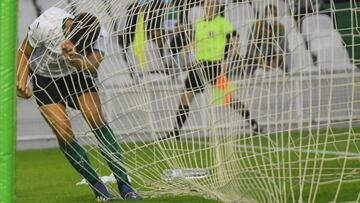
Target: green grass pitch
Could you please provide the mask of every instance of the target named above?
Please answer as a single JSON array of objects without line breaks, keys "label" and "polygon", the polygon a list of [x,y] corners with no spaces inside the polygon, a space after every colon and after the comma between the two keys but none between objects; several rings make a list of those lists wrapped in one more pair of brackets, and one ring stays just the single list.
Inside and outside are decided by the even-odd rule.
[{"label": "green grass pitch", "polygon": [[[92,192],[88,186],[76,186],[75,183],[79,181],[81,178],[72,168],[58,148],[49,150],[44,150],[24,151],[16,153],[16,203],[65,203],[87,203],[96,202]],[[217,201],[206,200],[199,197],[183,196],[185,197],[168,197],[152,199],[148,199],[141,202],[148,203],[165,203],[169,202],[180,203],[196,202],[201,203],[206,203],[215,202]],[[115,202],[126,202],[122,200],[112,201]]]},{"label": "green grass pitch", "polygon": [[[21,203],[39,203],[64,202],[68,203],[89,202],[96,202],[93,195],[88,186],[77,186],[74,184],[82,178],[75,172],[62,154],[58,149],[45,150],[22,151],[16,153],[16,202]],[[348,152],[355,154],[359,154],[360,139],[359,140],[360,129],[354,129],[350,136],[347,130],[336,130],[325,132],[319,132],[312,134],[302,135],[302,141],[298,140],[299,133],[273,135],[250,139],[241,140],[235,145],[246,146],[239,151],[239,158],[243,155],[249,156],[250,151],[254,154],[253,158],[246,159],[250,167],[256,163],[276,163],[277,160],[296,160],[301,156],[305,156],[308,150],[315,150],[333,152],[344,152],[348,147]],[[322,173],[323,180],[341,172],[339,168],[346,164],[346,170],[343,180],[347,180],[354,179],[354,181],[346,181],[342,183],[338,202],[355,201],[360,192],[360,163],[358,157],[347,159],[346,163],[342,161],[337,159],[338,155],[331,154],[325,154],[326,161],[323,162]],[[320,185],[317,192],[316,202],[331,202],[340,181],[330,181],[326,184]],[[166,196],[166,197],[147,199],[142,202],[172,202],[177,203],[184,202],[194,202],[199,203],[218,202],[211,200],[207,200],[200,197],[184,196]],[[308,168],[307,174],[311,175],[313,172],[317,172],[320,162],[314,160],[320,160],[322,153],[316,155],[310,153],[306,159],[313,160],[308,162],[306,168]],[[293,146],[298,151],[276,151],[276,145],[281,146],[281,142],[289,143],[290,139]],[[294,161],[294,165],[288,164],[293,168],[291,176],[295,178],[298,174],[299,163]],[[304,201],[311,188],[311,184],[305,184],[304,191]],[[140,156],[151,153],[155,149],[151,148],[144,150],[137,156]],[[275,176],[287,176],[284,171],[275,169]],[[327,145],[310,145],[316,142],[321,143],[325,141],[322,139],[327,139]],[[185,155],[195,157],[200,155],[195,152]],[[267,168],[261,165],[260,169],[267,173]],[[143,156],[145,161],[150,163],[154,160],[148,159]],[[300,143],[305,141],[311,143],[304,146]],[[292,198],[290,195],[287,201],[292,203]],[[298,186],[293,182],[295,192]],[[257,146],[250,150],[245,147]],[[328,136],[314,136],[318,134],[322,135],[326,134]],[[129,158],[133,155],[129,154],[124,157]],[[124,202],[121,199],[114,202]],[[257,152],[262,155],[256,156]],[[301,163],[303,168],[305,163]],[[181,146],[180,142],[176,143]]]}]

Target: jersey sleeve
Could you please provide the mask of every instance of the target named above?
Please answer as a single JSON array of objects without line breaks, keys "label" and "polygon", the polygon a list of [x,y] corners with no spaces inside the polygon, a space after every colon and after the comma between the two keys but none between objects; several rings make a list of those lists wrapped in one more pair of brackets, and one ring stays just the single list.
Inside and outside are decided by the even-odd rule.
[{"label": "jersey sleeve", "polygon": [[94,50],[99,52],[103,55],[107,54],[106,53],[106,46],[108,38],[108,32],[103,28],[101,28],[100,34],[98,40],[97,39],[93,46]]},{"label": "jersey sleeve", "polygon": [[64,35],[64,20],[68,18],[73,18],[73,16],[65,11],[61,9],[55,7],[51,7],[42,13],[39,17],[35,19],[33,23],[29,25],[28,29],[27,38],[29,45],[33,48],[39,47],[41,46],[45,46],[49,48],[53,48],[57,45],[57,41],[59,37]]},{"label": "jersey sleeve", "polygon": [[39,47],[41,43],[42,33],[42,28],[41,30],[42,25],[39,18],[37,18],[30,26],[29,24],[27,36],[27,40],[30,46],[33,48]]},{"label": "jersey sleeve", "polygon": [[54,35],[53,31],[55,30],[57,25],[55,19],[54,21],[48,20],[52,18],[46,18],[47,16],[52,14],[52,10],[48,9],[41,15],[37,18],[35,20],[32,24],[30,24],[28,28],[29,30],[27,34],[28,41],[30,46],[33,48],[39,47],[48,43],[53,36]]},{"label": "jersey sleeve", "polygon": [[234,29],[232,25],[227,19],[223,18],[222,22],[223,28],[223,30],[225,34],[229,34],[233,32],[234,30]]}]

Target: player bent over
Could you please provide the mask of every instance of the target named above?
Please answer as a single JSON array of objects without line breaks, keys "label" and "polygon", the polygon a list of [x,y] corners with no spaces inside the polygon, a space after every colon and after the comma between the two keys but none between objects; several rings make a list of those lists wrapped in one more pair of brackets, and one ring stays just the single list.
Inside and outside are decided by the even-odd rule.
[{"label": "player bent over", "polygon": [[[195,22],[195,42],[195,55],[197,64],[189,73],[185,83],[185,91],[181,94],[180,103],[176,116],[176,123],[174,129],[161,139],[175,138],[179,140],[179,132],[181,129],[189,114],[189,106],[196,93],[202,92],[208,82],[215,84],[221,73],[222,63],[229,54],[234,52],[234,50],[229,51],[231,44],[235,44],[237,40],[237,34],[234,30],[230,22],[220,15],[220,6],[218,0],[205,0],[204,8],[205,12],[205,16]],[[251,118],[249,111],[242,102],[233,99],[230,104],[232,108],[240,113],[250,124],[253,133],[258,133],[261,131],[256,121]],[[235,46],[231,46],[232,50]]]},{"label": "player bent over", "polygon": [[[59,8],[49,8],[30,25],[28,34],[17,53],[17,93],[19,97],[28,98],[34,94],[41,113],[52,129],[58,140],[61,150],[74,168],[79,173],[88,181],[95,194],[97,200],[106,201],[111,199],[111,195],[90,164],[84,149],[78,143],[73,134],[71,124],[66,111],[67,106],[80,110],[83,116],[91,128],[100,144],[100,149],[110,168],[115,175],[122,198],[132,200],[142,200],[141,196],[132,190],[125,170],[122,166],[122,160],[120,152],[120,148],[110,127],[104,120],[101,110],[101,105],[97,87],[94,81],[97,71],[105,53],[106,31],[100,27],[100,23],[96,17],[88,13],[81,13],[74,16]],[[33,87],[32,92],[27,85],[28,75],[32,74]]]}]

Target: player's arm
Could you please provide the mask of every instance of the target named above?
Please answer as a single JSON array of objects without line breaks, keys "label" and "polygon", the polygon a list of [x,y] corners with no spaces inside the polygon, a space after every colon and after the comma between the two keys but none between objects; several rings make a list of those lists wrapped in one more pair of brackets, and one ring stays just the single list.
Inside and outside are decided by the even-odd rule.
[{"label": "player's arm", "polygon": [[232,60],[236,60],[240,57],[239,56],[238,50],[240,45],[240,40],[238,35],[236,31],[235,30],[226,35],[226,43],[224,51],[224,59],[222,62],[222,71],[225,72],[226,72],[228,59]]},{"label": "player's arm", "polygon": [[27,82],[29,74],[29,60],[31,55],[33,51],[33,49],[29,44],[27,37],[22,43],[20,47],[17,52],[17,70],[16,74],[17,80],[17,94],[18,96],[23,98],[27,98],[31,97],[32,94],[30,89],[27,85]]},{"label": "player's arm", "polygon": [[225,60],[228,58],[234,58],[237,54],[238,56],[238,49],[240,44],[240,40],[239,35],[232,25],[231,22],[223,18],[222,23],[222,28],[226,38],[226,42],[225,46],[224,55]]},{"label": "player's arm", "polygon": [[228,34],[227,39],[228,47],[229,45],[228,53],[227,57],[236,57],[234,56],[238,55],[238,51],[240,44],[240,39],[236,31],[234,31],[230,34]]},{"label": "player's arm", "polygon": [[[224,52],[224,59],[222,62],[222,71],[223,73],[227,73],[229,71],[227,70],[234,60],[240,60],[240,55],[238,52],[240,44],[240,39],[239,35],[230,22],[224,19],[222,23],[224,32],[226,38],[226,42]],[[227,63],[230,62],[230,64]]]},{"label": "player's arm", "polygon": [[96,50],[84,56],[76,52],[74,44],[69,40],[62,44],[62,52],[64,56],[73,67],[80,71],[88,71],[94,75],[97,71],[103,59],[103,54],[100,52]]},{"label": "player's arm", "polygon": [[103,55],[102,53],[98,51],[95,51],[89,54],[85,57],[85,68],[91,72],[92,73],[96,73],[100,65],[103,60]]}]

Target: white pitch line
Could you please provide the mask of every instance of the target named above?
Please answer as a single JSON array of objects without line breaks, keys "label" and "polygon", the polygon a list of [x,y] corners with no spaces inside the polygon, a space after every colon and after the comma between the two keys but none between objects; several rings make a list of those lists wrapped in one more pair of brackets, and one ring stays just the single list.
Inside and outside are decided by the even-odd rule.
[{"label": "white pitch line", "polygon": [[[254,146],[246,145],[236,145],[240,148],[247,149],[259,149],[277,152],[294,152],[311,153],[318,154],[335,155],[347,157],[351,156],[352,157],[359,157],[360,159],[360,153],[348,152],[341,152],[326,150],[309,150],[294,148],[278,148]],[[198,141],[200,142],[195,142],[199,144],[205,144],[209,142],[204,142]]]},{"label": "white pitch line", "polygon": [[239,147],[249,149],[265,149],[270,151],[283,152],[294,152],[311,153],[318,154],[335,155],[347,157],[349,156],[358,157],[360,158],[360,153],[348,152],[341,152],[326,150],[310,150],[291,148],[277,148],[265,147],[253,146],[243,145],[239,145]]}]

